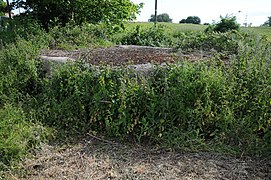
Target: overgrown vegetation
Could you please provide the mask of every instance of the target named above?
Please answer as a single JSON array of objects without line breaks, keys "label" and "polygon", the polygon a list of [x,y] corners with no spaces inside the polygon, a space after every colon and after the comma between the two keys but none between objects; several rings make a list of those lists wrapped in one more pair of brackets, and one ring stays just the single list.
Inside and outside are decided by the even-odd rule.
[{"label": "overgrown vegetation", "polygon": [[161,25],[156,28],[154,27],[146,28],[142,28],[142,27],[138,25],[133,29],[122,35],[120,39],[117,39],[117,43],[119,44],[132,45],[150,46],[155,47],[168,47],[172,46],[173,39],[172,36],[165,31],[165,27]]},{"label": "overgrown vegetation", "polygon": [[[149,142],[177,149],[191,151],[206,150],[238,154],[261,155],[270,155],[271,121],[270,89],[271,85],[270,42],[263,37],[259,37],[236,31],[222,33],[218,32],[169,32],[163,27],[145,29],[139,26],[131,30],[126,30],[107,28],[106,24],[86,24],[79,26],[71,22],[65,27],[55,26],[50,28],[48,32],[43,31],[38,24],[27,23],[19,24],[14,20],[0,27],[1,48],[0,53],[0,169],[4,170],[20,160],[31,149],[46,141],[48,135],[53,135],[53,129],[57,137],[59,132],[77,133],[82,134],[86,133],[101,134],[111,137],[134,140],[138,142]],[[146,45],[150,46],[171,47],[183,52],[196,50],[207,51],[214,51],[216,55],[203,62],[188,62],[182,59],[178,64],[161,67],[157,66],[147,77],[139,75],[125,67],[117,69],[109,67],[102,67],[96,68],[87,66],[82,62],[53,67],[52,77],[47,77],[42,70],[43,64],[40,60],[38,55],[41,49],[74,49],[119,43],[120,44]]]},{"label": "overgrown vegetation", "polygon": [[46,142],[51,133],[49,129],[47,129],[39,122],[35,122],[36,120],[24,111],[22,107],[18,107],[17,105],[5,104],[0,110],[0,143],[0,177],[2,177],[3,171],[8,170],[12,166],[16,167],[16,163],[22,158],[32,149],[32,150],[38,146],[42,143]]},{"label": "overgrown vegetation", "polygon": [[209,27],[204,31],[207,32],[219,32],[224,33],[230,31],[236,30],[237,32],[240,28],[240,25],[237,23],[236,16],[228,16],[228,15],[224,17],[222,16],[220,17],[220,21],[216,23],[212,24],[214,25],[209,25]]},{"label": "overgrown vegetation", "polygon": [[118,0],[102,1],[76,0],[68,2],[64,0],[53,1],[55,0],[30,1],[18,0],[14,0],[10,6],[15,9],[22,8],[26,11],[20,16],[25,16],[28,18],[32,18],[38,20],[47,30],[53,21],[58,20],[62,26],[72,20],[79,25],[87,22],[90,23],[97,23],[101,22],[113,25],[119,25],[123,22],[135,19],[137,14],[142,7],[143,4],[136,4],[128,0]]}]

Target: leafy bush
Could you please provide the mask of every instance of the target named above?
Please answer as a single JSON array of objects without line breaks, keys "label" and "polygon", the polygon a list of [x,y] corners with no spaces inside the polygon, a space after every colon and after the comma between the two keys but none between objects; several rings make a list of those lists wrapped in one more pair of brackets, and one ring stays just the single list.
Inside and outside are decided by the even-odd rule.
[{"label": "leafy bush", "polygon": [[103,46],[112,44],[110,41],[111,35],[117,28],[117,26],[111,27],[105,24],[95,24],[97,25],[86,23],[87,24],[77,25],[72,21],[68,22],[65,27],[59,26],[56,25],[51,28],[50,27],[49,33],[52,38],[50,41],[50,48],[55,49],[76,49],[94,46],[99,46],[103,45]]},{"label": "leafy bush", "polygon": [[32,19],[28,19],[21,17],[16,17],[13,19],[6,19],[0,27],[0,48],[3,48],[3,46],[12,43],[16,42],[18,38],[27,39],[25,40],[31,39],[31,40],[45,43],[48,38],[45,34],[45,33],[41,28],[38,22]]},{"label": "leafy bush", "polygon": [[[157,15],[157,22],[172,22],[172,20],[168,14],[166,13],[161,14]],[[155,22],[156,21],[155,17],[156,16],[152,14],[150,19],[147,21],[151,22]]]},{"label": "leafy bush", "polygon": [[118,40],[117,39],[117,43],[121,44],[130,45],[153,46],[151,47],[167,47],[171,45],[172,44],[172,40],[169,34],[165,31],[165,27],[160,25],[157,28],[153,27],[145,29],[138,25],[138,26],[125,34],[125,35]]},{"label": "leafy bush", "polygon": [[4,49],[0,51],[0,105],[5,104],[5,102],[19,102],[24,100],[26,96],[38,94],[41,87],[41,81],[40,77],[41,75],[41,71],[39,68],[39,61],[37,61],[37,55],[41,47],[44,47],[38,41],[34,42],[28,41],[22,39],[18,39],[17,43],[11,44]]},{"label": "leafy bush", "polygon": [[204,31],[207,32],[213,32],[211,31],[218,32],[222,32],[222,33],[234,30],[237,31],[240,29],[240,25],[237,23],[236,18],[235,16],[230,16],[222,17],[221,15],[220,20],[220,22],[216,23],[215,23],[212,25],[208,26],[208,28]]},{"label": "leafy bush", "polygon": [[214,51],[228,55],[235,54],[237,53],[238,45],[239,41],[243,41],[245,35],[242,34],[234,31],[233,32],[221,33],[217,33],[215,32],[211,33],[207,33],[207,34],[202,32],[194,33],[187,33],[179,32],[174,34],[174,49],[178,50],[187,51],[199,50],[210,51]]},{"label": "leafy bush", "polygon": [[94,1],[78,0],[68,3],[64,0],[52,1],[33,1],[15,0],[11,5],[13,9],[23,8],[26,11],[18,16],[24,16],[27,18],[34,18],[38,20],[42,25],[47,30],[52,20],[58,19],[63,26],[71,20],[75,20],[76,24],[80,25],[85,22],[94,23],[105,22],[109,24],[120,24],[123,22],[132,20],[136,19],[136,15],[142,7],[144,3],[136,4],[128,0],[122,0],[98,1]]},{"label": "leafy bush", "polygon": [[48,136],[53,134],[47,130],[49,129],[43,126],[36,117],[37,111],[30,105],[35,102],[35,97],[41,92],[43,79],[41,71],[40,62],[36,59],[40,49],[44,47],[46,43],[42,39],[38,40],[34,38],[30,40],[26,40],[18,37],[16,43],[11,43],[4,46],[0,51],[0,138],[0,177],[2,177],[2,172],[10,168],[16,167],[15,163],[21,160],[26,155],[29,150],[38,146],[41,142],[45,142]]},{"label": "leafy bush", "polygon": [[267,18],[269,19],[265,22],[264,23],[262,26],[267,26],[271,27],[271,16]]}]

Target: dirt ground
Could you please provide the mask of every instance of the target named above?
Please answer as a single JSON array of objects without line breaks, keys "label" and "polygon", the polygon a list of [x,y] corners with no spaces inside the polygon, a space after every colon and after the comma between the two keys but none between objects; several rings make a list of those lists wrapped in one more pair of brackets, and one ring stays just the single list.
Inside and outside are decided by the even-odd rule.
[{"label": "dirt ground", "polygon": [[93,136],[89,136],[81,139],[76,144],[64,145],[43,145],[42,148],[33,152],[33,157],[24,160],[21,166],[27,170],[27,174],[23,176],[15,175],[8,175],[8,179],[98,179],[175,179],[185,179],[189,180],[204,179],[236,179],[234,180],[245,179],[255,180],[262,179],[271,179],[271,163],[270,159],[243,157],[234,157],[230,156],[204,152],[198,153],[185,153],[162,149],[150,146],[143,146],[136,144],[125,144],[98,138]]},{"label": "dirt ground", "polygon": [[67,57],[73,60],[81,59],[88,63],[95,65],[101,65],[99,64],[116,66],[127,65],[135,65],[151,63],[154,64],[170,63],[174,63],[179,60],[185,59],[191,61],[202,60],[213,55],[209,52],[197,51],[186,53],[175,52],[172,48],[159,48],[155,47],[137,46],[129,45],[127,46],[118,46],[101,48],[89,49],[84,49],[72,51],[54,50],[43,50],[40,55],[51,57]]}]

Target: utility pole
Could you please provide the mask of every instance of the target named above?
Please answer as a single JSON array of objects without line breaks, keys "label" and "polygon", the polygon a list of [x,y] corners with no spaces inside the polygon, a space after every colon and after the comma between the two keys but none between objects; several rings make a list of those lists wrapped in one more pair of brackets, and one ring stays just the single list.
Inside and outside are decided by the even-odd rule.
[{"label": "utility pole", "polygon": [[155,23],[154,21],[155,24],[155,28],[157,25],[157,0],[155,0]]},{"label": "utility pole", "polygon": [[10,20],[11,18],[11,10],[9,2],[9,0],[6,0],[8,13],[9,15]]}]

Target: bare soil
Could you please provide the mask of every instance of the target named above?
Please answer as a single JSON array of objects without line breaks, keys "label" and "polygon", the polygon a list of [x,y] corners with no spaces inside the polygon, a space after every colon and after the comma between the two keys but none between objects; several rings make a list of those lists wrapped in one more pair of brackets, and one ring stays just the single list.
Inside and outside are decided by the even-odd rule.
[{"label": "bare soil", "polygon": [[191,61],[201,60],[211,56],[211,52],[193,51],[195,52],[185,53],[176,52],[170,48],[159,48],[155,47],[137,46],[129,45],[127,46],[119,46],[99,48],[85,49],[77,50],[73,51],[53,50],[45,50],[41,52],[41,55],[51,57],[67,57],[73,60],[81,59],[88,63],[95,65],[102,65],[100,64],[107,65],[117,66],[126,65],[135,65],[151,63],[154,64],[170,63],[174,63],[179,60],[184,59]]},{"label": "bare soil", "polygon": [[271,160],[265,159],[246,157],[234,157],[230,156],[204,152],[198,153],[185,153],[162,149],[155,146],[143,146],[136,144],[125,144],[101,139],[91,136],[79,140],[76,144],[66,145],[44,145],[40,150],[36,150],[31,158],[25,159],[21,166],[25,168],[27,172],[24,176],[14,175],[9,175],[8,179],[191,179],[236,179],[234,180],[245,179],[255,180],[258,179],[271,179]]}]

